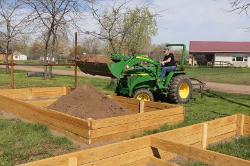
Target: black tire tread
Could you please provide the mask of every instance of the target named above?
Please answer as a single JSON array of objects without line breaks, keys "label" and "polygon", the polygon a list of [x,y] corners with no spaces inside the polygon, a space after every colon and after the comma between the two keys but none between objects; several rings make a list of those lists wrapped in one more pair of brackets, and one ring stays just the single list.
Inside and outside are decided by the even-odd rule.
[{"label": "black tire tread", "polygon": [[154,101],[154,96],[151,91],[147,89],[142,88],[140,89],[135,90],[134,95],[133,93],[133,98],[136,98],[137,95],[141,93],[147,93],[150,97],[151,101]]},{"label": "black tire tread", "polygon": [[[192,86],[191,82],[187,76],[183,75],[178,75],[174,77],[173,77],[171,82],[169,86],[168,87],[168,100],[169,98],[170,102],[175,103],[179,103],[184,104],[188,103],[190,99],[192,96]],[[181,100],[178,95],[178,91],[180,82],[182,82],[184,80],[189,84],[190,88],[190,93],[189,97],[185,100]]]}]

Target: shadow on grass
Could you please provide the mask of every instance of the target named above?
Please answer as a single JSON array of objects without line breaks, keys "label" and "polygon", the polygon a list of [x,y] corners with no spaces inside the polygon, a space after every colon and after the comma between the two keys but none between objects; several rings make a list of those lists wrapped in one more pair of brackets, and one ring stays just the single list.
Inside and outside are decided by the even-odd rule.
[{"label": "shadow on grass", "polygon": [[205,95],[208,97],[213,97],[221,99],[231,103],[235,104],[249,108],[250,108],[250,105],[245,104],[234,100],[233,99],[227,98],[223,96],[213,92],[209,91],[207,91],[207,93],[202,94]]}]

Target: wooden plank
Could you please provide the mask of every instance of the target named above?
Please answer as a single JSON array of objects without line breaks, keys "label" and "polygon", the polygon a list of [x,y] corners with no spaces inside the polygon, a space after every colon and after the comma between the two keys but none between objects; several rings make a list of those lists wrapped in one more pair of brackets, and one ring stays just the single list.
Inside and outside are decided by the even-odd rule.
[{"label": "wooden plank", "polygon": [[[208,139],[210,139],[210,138],[225,134],[231,132],[235,132],[236,135],[236,125],[237,124],[233,123],[225,126],[223,126],[219,128],[213,129],[208,129]],[[207,127],[209,128],[209,126]]]},{"label": "wooden plank", "polygon": [[238,165],[243,166],[248,166],[250,165],[250,161],[249,161],[234,157],[219,153],[194,147],[193,147],[189,145],[185,145],[161,139],[155,137],[151,137],[151,146],[157,148],[174,153],[178,154],[185,157],[207,163],[207,164],[216,165],[221,165],[234,166]]},{"label": "wooden plank", "polygon": [[117,133],[124,132],[132,130],[141,129],[145,128],[149,126],[157,125],[172,124],[182,122],[184,119],[182,114],[178,115],[164,117],[153,119],[137,121],[132,123],[128,123],[114,126],[103,128],[93,130],[89,131],[91,132],[91,138],[96,138],[101,136],[113,134]]},{"label": "wooden plank", "polygon": [[122,165],[123,166],[147,166],[147,165],[150,160],[150,158],[148,157],[146,158],[144,158],[130,163]]},{"label": "wooden plank", "polygon": [[22,100],[34,98],[50,98],[57,97],[61,96],[65,94],[65,88],[67,87],[47,87],[45,88],[30,88],[12,89],[1,89],[0,91],[0,95],[8,97],[15,99],[20,99]]},{"label": "wooden plank", "polygon": [[26,89],[1,89],[0,91],[0,95],[7,97],[9,97],[15,99],[28,99],[29,93],[30,93],[28,88],[24,88]]},{"label": "wooden plank", "polygon": [[46,107],[50,105],[56,101],[58,99],[56,98],[57,99],[53,99],[41,100],[24,100],[25,103],[26,101],[26,103],[34,105],[38,107]]},{"label": "wooden plank", "polygon": [[[138,107],[139,109],[139,100],[133,99],[134,98],[129,98],[118,96],[112,96],[113,99],[118,102],[122,104],[121,105],[125,104],[123,105],[130,104],[131,106],[133,105]],[[158,109],[162,109],[173,108],[177,106],[175,105],[166,103],[154,102],[146,101],[145,103],[145,107]]]},{"label": "wooden plank", "polygon": [[77,118],[58,112],[47,109],[39,108],[21,101],[16,100],[2,96],[0,96],[0,108],[1,108],[5,111],[13,113],[18,116],[32,122],[38,122],[46,125],[53,126],[72,132],[84,137],[88,137],[88,125],[87,121],[83,120],[84,119]]},{"label": "wooden plank", "polygon": [[[152,130],[157,129],[163,126],[162,124],[158,124],[158,125],[149,126],[144,128],[134,130],[130,130],[125,132],[115,133],[110,135],[106,135],[99,137],[95,138],[91,138],[91,143],[99,143],[109,141],[107,142],[112,141],[118,141],[134,138],[139,136],[139,137],[143,135],[145,131],[149,131]],[[176,122],[172,123],[175,124],[175,123]]]},{"label": "wooden plank", "polygon": [[169,116],[178,115],[182,114],[184,118],[184,112],[182,107],[175,107],[177,108],[173,108],[164,110],[155,111],[151,112],[146,112],[142,114],[134,114],[130,115],[120,116],[109,118],[94,120],[93,120],[91,129],[96,129],[103,128],[111,126],[119,125],[129,123],[127,124],[132,123],[138,121],[142,121],[150,119],[154,119]]},{"label": "wooden plank", "polygon": [[184,140],[181,138],[187,138],[191,136],[192,135],[197,133],[198,135],[200,132],[200,137],[201,139],[202,128],[202,124],[197,124],[189,126],[176,129],[160,133],[156,134],[156,136],[164,139],[168,139],[175,140],[179,138],[180,140]]},{"label": "wooden plank", "polygon": [[175,164],[161,160],[155,157],[150,157],[150,159],[148,163],[148,165],[159,166],[177,166],[179,165]]},{"label": "wooden plank", "polygon": [[222,134],[223,135],[219,135],[208,139],[208,144],[212,144],[220,142],[224,140],[232,138],[236,136],[236,132],[234,131],[231,132]]},{"label": "wooden plank", "polygon": [[93,138],[91,139],[91,143],[98,143],[114,141],[118,141],[125,140],[133,138],[140,137],[144,134],[145,131],[148,131],[160,128],[163,125],[153,125],[155,126],[151,126],[141,129],[131,130],[126,132],[111,134],[112,135],[107,135],[95,138]]},{"label": "wooden plank", "polygon": [[208,122],[208,130],[212,130],[216,128],[221,128],[222,126],[226,126],[226,125],[234,123],[235,125],[237,120],[237,115],[231,115],[233,116],[229,116],[227,117],[221,118],[206,122],[207,124]]},{"label": "wooden plank", "polygon": [[48,87],[44,88],[31,88],[32,90],[32,98],[52,98],[64,95],[65,93],[65,87]]},{"label": "wooden plank", "polygon": [[144,158],[152,156],[152,153],[150,148],[149,147],[141,149],[126,153],[118,155],[113,157],[107,158],[93,162],[84,164],[81,166],[104,166],[102,165],[109,166],[114,166],[125,165]]},{"label": "wooden plank", "polygon": [[53,164],[53,166],[65,166],[65,162],[66,164],[68,163],[68,159],[72,157],[76,157],[79,165],[97,161],[100,160],[112,157],[130,152],[132,152],[136,150],[144,149],[145,148],[149,148],[150,144],[150,137],[146,136],[148,137],[139,138],[135,139],[112,144],[94,148],[80,151],[67,154],[50,158],[37,161],[25,164],[27,166],[47,166]]}]

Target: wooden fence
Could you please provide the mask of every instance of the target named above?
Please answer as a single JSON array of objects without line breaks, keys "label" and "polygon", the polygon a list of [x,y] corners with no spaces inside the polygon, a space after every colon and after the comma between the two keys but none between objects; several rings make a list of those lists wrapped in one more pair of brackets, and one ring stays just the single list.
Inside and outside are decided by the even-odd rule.
[{"label": "wooden fence", "polygon": [[146,130],[155,129],[165,124],[174,124],[183,122],[184,118],[184,114],[183,107],[174,105],[151,102],[145,102],[143,112],[139,113],[141,108],[140,106],[140,102],[134,99],[119,97],[111,97],[123,106],[133,112],[133,114],[101,119],[83,119],[71,116],[63,113],[48,109],[44,107],[49,105],[54,102],[57,98],[70,92],[70,89],[65,87],[57,87],[55,88],[33,88],[0,90],[0,109],[6,112],[13,113],[19,117],[28,121],[47,125],[50,128],[63,133],[75,140],[83,142],[88,144],[128,139],[136,135],[141,134]]},{"label": "wooden fence", "polygon": [[120,165],[124,166],[150,165],[160,166],[177,165],[169,162],[172,159],[177,155],[189,158],[194,160],[203,162],[211,165],[244,166],[250,165],[250,161],[249,161],[205,149],[208,144],[216,143],[237,136],[243,136],[250,135],[249,129],[250,127],[250,117],[240,114],[214,120],[177,129],[152,135],[103,146],[71,153],[46,159],[25,164],[27,166],[58,166],[75,166],[79,165],[84,166],[88,166],[92,165],[99,166],[107,166]]}]

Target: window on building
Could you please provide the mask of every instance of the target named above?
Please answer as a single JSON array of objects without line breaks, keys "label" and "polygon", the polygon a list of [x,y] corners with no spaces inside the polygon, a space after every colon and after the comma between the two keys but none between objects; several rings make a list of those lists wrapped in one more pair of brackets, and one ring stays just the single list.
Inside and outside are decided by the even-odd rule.
[{"label": "window on building", "polygon": [[236,61],[241,61],[242,62],[243,60],[243,56],[237,56],[236,59]]},{"label": "window on building", "polygon": [[232,57],[232,61],[236,61],[236,57]]},{"label": "window on building", "polygon": [[244,62],[247,62],[248,61],[248,57],[244,57]]}]

